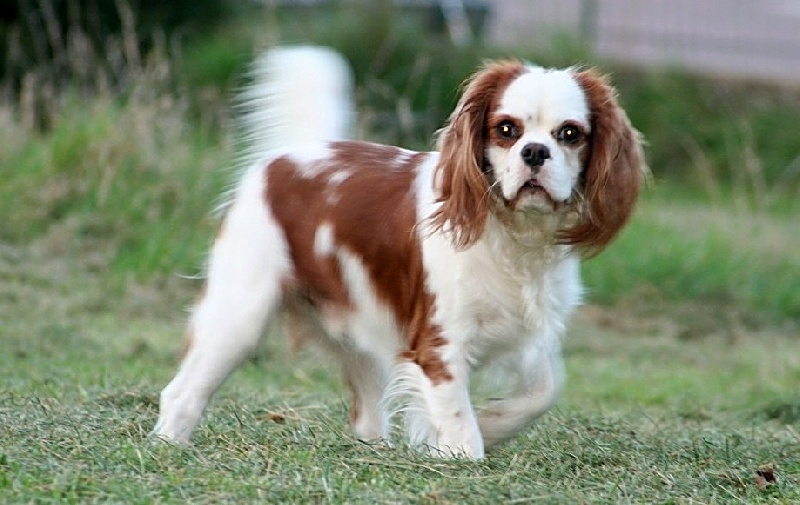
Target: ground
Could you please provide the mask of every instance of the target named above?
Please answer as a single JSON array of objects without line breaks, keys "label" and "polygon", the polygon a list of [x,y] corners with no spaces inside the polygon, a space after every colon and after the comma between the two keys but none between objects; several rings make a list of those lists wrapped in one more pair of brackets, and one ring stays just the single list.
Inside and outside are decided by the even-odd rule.
[{"label": "ground", "polygon": [[566,342],[567,388],[561,403],[526,432],[478,462],[431,459],[403,446],[366,445],[353,439],[347,428],[347,401],[336,372],[311,352],[287,361],[279,338],[272,339],[227,383],[214,402],[190,449],[155,443],[147,436],[156,419],[158,393],[176,369],[185,315],[181,309],[192,299],[199,283],[171,277],[160,283],[129,284],[127,289],[109,287],[100,259],[88,260],[56,233],[27,247],[0,247],[2,368],[5,378],[0,394],[0,497],[5,502],[52,501],[208,502],[257,500],[291,502],[480,503],[490,499],[520,504],[534,500],[602,503],[639,502],[716,503],[722,502],[789,503],[800,499],[800,407],[796,386],[800,381],[800,347],[795,326],[756,322],[733,310],[685,301],[656,304],[587,305],[575,317]]}]

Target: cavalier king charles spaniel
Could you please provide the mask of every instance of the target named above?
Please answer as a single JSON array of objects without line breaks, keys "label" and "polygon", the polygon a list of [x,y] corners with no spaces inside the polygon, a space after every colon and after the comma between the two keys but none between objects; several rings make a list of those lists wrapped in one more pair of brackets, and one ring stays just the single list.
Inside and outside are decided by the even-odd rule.
[{"label": "cavalier king charles spaniel", "polygon": [[[349,75],[338,55],[320,48],[283,48],[269,51],[257,67],[257,81],[244,96],[246,136],[252,145],[250,164],[233,193],[209,257],[206,286],[190,316],[186,351],[178,373],[161,394],[160,415],[154,434],[169,441],[187,443],[211,396],[256,345],[270,323],[279,321],[294,342],[314,341],[341,364],[345,382],[352,394],[351,423],[356,437],[363,440],[389,439],[394,414],[402,413],[409,442],[438,455],[483,458],[486,449],[515,435],[554,404],[563,382],[561,340],[568,317],[582,299],[579,261],[602,250],[628,221],[646,170],[638,132],[632,127],[606,78],[592,70],[544,68],[514,60],[488,62],[468,80],[457,106],[438,135],[436,152],[415,152],[398,147],[346,140],[350,120]],[[475,370],[488,365],[505,390],[476,409],[471,402],[470,381]]]}]

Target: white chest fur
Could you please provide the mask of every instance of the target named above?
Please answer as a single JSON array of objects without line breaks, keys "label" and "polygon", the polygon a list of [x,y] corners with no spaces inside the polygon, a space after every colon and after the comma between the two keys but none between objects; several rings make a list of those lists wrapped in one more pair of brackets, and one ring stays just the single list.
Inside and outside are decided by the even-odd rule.
[{"label": "white chest fur", "polygon": [[442,237],[433,236],[425,241],[424,248],[429,287],[436,295],[437,310],[436,317],[444,327],[452,330],[447,339],[459,342],[467,348],[472,361],[477,364],[516,349],[533,345],[556,344],[562,333],[569,313],[580,303],[582,292],[578,259],[563,247],[514,243],[508,240],[495,240],[490,228],[485,238],[466,251],[456,253]]}]

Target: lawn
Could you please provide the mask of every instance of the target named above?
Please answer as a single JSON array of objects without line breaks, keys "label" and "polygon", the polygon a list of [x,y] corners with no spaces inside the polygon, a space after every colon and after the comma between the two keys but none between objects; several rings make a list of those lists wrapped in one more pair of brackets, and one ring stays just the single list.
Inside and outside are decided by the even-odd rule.
[{"label": "lawn", "polygon": [[[0,249],[0,295],[3,383],[0,395],[0,495],[3,502],[240,502],[407,503],[565,502],[790,503],[800,500],[800,342],[793,322],[756,318],[727,305],[681,300],[644,301],[586,305],[574,320],[566,342],[567,390],[559,406],[518,437],[478,462],[429,458],[403,446],[368,445],[355,440],[347,430],[347,403],[336,371],[311,351],[289,360],[280,335],[269,335],[256,355],[221,389],[189,449],[156,443],[147,436],[156,419],[158,393],[175,371],[185,316],[181,309],[191,300],[198,282],[176,278],[159,283],[134,283],[124,292],[114,293],[105,275],[80,257],[61,257],[63,237],[53,236],[26,246]],[[655,219],[663,213],[662,203],[647,200],[636,221]],[[605,254],[613,256],[625,250],[624,240]]]}]

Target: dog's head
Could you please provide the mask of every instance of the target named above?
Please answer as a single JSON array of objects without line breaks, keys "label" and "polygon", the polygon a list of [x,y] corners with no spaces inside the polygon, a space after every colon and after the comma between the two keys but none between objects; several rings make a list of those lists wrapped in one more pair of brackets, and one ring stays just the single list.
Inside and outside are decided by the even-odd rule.
[{"label": "dog's head", "polygon": [[435,226],[449,233],[456,247],[466,248],[481,237],[490,212],[563,215],[563,226],[555,232],[554,240],[593,253],[599,251],[612,239],[629,219],[645,168],[639,137],[615,99],[615,90],[596,71],[555,70],[526,65],[517,61],[501,61],[487,64],[471,78],[450,120],[439,136],[440,161],[436,171],[441,206],[433,217]]}]

